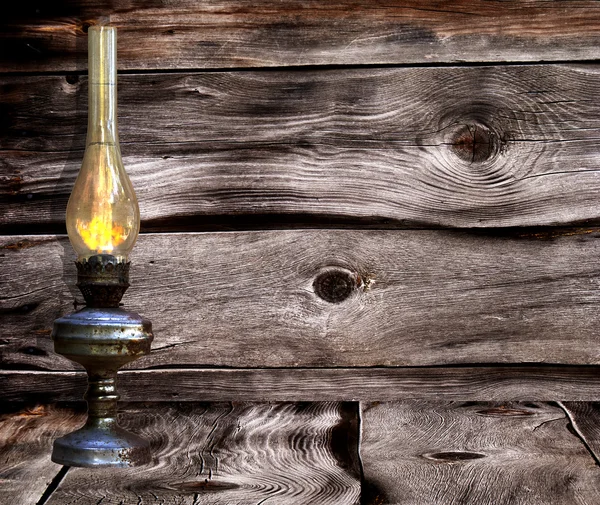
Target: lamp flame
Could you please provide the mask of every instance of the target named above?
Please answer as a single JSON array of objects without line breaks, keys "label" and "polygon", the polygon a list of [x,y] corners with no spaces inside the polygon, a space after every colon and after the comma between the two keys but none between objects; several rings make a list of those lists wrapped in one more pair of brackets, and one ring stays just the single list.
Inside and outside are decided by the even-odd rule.
[{"label": "lamp flame", "polygon": [[102,220],[99,216],[94,216],[91,221],[86,221],[79,219],[76,220],[76,228],[80,236],[88,248],[99,253],[111,253],[114,248],[126,240],[128,234],[123,226],[115,225],[109,221]]}]

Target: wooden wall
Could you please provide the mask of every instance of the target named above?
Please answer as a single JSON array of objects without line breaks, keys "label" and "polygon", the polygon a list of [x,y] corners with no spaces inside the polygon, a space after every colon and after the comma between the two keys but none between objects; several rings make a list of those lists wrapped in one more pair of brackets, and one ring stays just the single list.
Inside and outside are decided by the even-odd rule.
[{"label": "wooden wall", "polygon": [[[0,422],[0,503],[45,504],[373,504],[600,504],[599,364],[600,142],[600,6],[596,1],[304,1],[22,0],[3,12],[0,49],[0,394],[3,400]],[[153,321],[156,334],[152,353],[120,373],[124,424],[153,440],[154,463],[141,471],[115,472],[62,468],[49,462],[52,439],[80,425],[85,376],[76,365],[54,353],[50,335],[53,320],[84,303],[75,286],[74,254],[65,235],[64,209],[83,156],[87,110],[87,27],[108,22],[119,29],[119,129],[124,162],[139,198],[143,231],[132,257],[132,284],[123,301]]]}]

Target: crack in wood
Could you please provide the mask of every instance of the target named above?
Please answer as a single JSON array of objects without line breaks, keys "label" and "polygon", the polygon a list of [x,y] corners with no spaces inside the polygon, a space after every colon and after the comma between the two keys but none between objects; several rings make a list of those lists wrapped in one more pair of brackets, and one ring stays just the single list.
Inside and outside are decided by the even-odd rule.
[{"label": "crack in wood", "polygon": [[537,425],[533,427],[532,431],[535,431],[545,425],[549,423],[550,423],[564,419],[564,416],[561,417],[552,419],[544,421]]},{"label": "crack in wood", "polygon": [[363,419],[361,406],[361,402],[353,402],[356,409],[356,416],[357,420],[356,427],[357,425],[356,448],[357,453],[356,456],[356,460],[358,464],[361,492],[359,504],[362,505],[366,505],[365,500],[364,492],[366,483],[365,480],[364,470],[362,458],[362,450],[361,443],[362,445],[363,425]]},{"label": "crack in wood", "polygon": [[596,465],[600,467],[600,458],[595,454],[585,436],[580,429],[574,417],[568,408],[564,404],[562,401],[557,401],[556,403],[564,412],[566,416],[569,420],[573,431],[571,432],[575,437],[579,439],[587,451],[594,460]]},{"label": "crack in wood", "polygon": [[61,468],[54,477],[38,501],[36,505],[45,505],[58,487],[65,477],[70,468],[69,466],[62,466]]}]

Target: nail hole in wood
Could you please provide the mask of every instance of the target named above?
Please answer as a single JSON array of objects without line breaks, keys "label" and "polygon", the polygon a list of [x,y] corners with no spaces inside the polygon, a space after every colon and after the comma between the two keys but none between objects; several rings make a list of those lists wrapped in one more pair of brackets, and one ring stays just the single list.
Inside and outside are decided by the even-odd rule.
[{"label": "nail hole in wood", "polygon": [[342,270],[329,270],[318,275],[313,284],[313,288],[317,296],[330,303],[340,303],[349,297],[356,286],[355,280],[350,273]]}]

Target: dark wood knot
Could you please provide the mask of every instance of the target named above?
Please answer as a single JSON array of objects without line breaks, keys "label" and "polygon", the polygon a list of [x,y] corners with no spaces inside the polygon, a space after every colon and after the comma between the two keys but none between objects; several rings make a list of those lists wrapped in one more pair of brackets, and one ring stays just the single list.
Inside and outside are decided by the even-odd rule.
[{"label": "dark wood knot", "polygon": [[497,138],[496,134],[484,125],[480,124],[463,125],[459,130],[454,133],[451,144],[452,150],[459,158],[470,163],[477,162],[482,162],[494,156],[497,150]]},{"label": "dark wood knot", "polygon": [[343,270],[335,269],[337,270],[329,270],[318,275],[313,284],[313,288],[317,296],[330,303],[339,303],[348,298],[356,287],[356,280],[351,273]]},{"label": "dark wood knot", "polygon": [[47,352],[42,349],[39,348],[34,346],[27,346],[29,347],[24,347],[19,349],[19,351],[23,353],[28,355],[39,356],[47,356]]},{"label": "dark wood knot", "polygon": [[76,74],[67,74],[65,78],[67,82],[68,83],[72,85],[77,84],[79,81],[79,76]]},{"label": "dark wood knot", "polygon": [[83,33],[87,34],[89,30],[89,28],[95,24],[93,21],[84,21],[79,25],[79,29],[81,33]]},{"label": "dark wood knot", "polygon": [[479,459],[486,457],[484,454],[471,452],[459,451],[449,451],[445,452],[430,453],[422,455],[424,458],[436,461],[445,462],[458,462]]},{"label": "dark wood knot", "polygon": [[498,417],[519,417],[535,415],[535,413],[525,409],[517,409],[509,407],[502,406],[496,407],[475,412],[481,416]]}]

